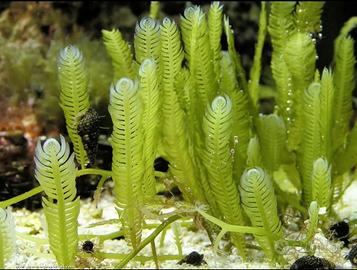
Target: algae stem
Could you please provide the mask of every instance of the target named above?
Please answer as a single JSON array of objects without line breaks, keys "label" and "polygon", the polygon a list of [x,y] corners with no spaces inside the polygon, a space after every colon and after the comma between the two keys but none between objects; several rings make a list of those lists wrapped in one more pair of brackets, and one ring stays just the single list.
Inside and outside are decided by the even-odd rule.
[{"label": "algae stem", "polygon": [[[40,186],[38,186],[24,193],[14,197],[7,200],[3,201],[0,202],[0,206],[1,208],[5,208],[9,206],[17,203],[33,196],[43,191],[43,188]],[[110,177],[112,173],[113,172],[105,170],[97,169],[93,169],[89,168],[91,169],[83,169],[78,171],[77,173],[77,177],[84,175],[91,174],[98,174],[103,176],[104,177]]]},{"label": "algae stem", "polygon": [[[85,253],[79,255],[84,258],[95,257],[105,259],[122,259],[131,254],[121,254],[111,253],[100,252],[96,252],[93,254],[94,255]],[[172,260],[179,260],[183,258],[183,256],[177,255],[158,255],[157,257],[159,261]],[[149,261],[153,260],[151,256],[143,256],[139,255],[134,258],[131,259],[133,260],[143,262]]]},{"label": "algae stem", "polygon": [[157,269],[161,268],[159,266],[159,262],[156,250],[155,242],[154,239],[151,242],[151,247],[153,258],[155,263],[156,269]]},{"label": "algae stem", "polygon": [[[177,215],[173,215],[175,216],[172,216],[167,219],[156,228],[153,233],[150,234],[145,240],[141,242],[137,249],[134,250],[129,254],[117,265],[113,268],[120,269],[121,269],[125,267],[129,261],[135,257],[143,248],[154,240],[163,229],[173,222],[181,218],[181,216]],[[158,256],[159,260],[161,256]],[[151,261],[152,257],[150,257]]]},{"label": "algae stem", "polygon": [[43,191],[43,188],[40,186],[34,188],[29,191],[14,197],[7,200],[3,201],[0,202],[0,206],[1,208],[5,208],[11,205],[15,204],[19,202],[35,195]]},{"label": "algae stem", "polygon": [[49,243],[48,239],[42,238],[37,237],[29,235],[25,233],[16,232],[16,235],[25,240],[32,241],[30,242],[34,242],[38,245],[40,245],[49,244]]},{"label": "algae stem", "polygon": [[76,176],[79,177],[85,175],[91,174],[98,175],[102,175],[104,177],[110,177],[112,174],[112,172],[107,170],[97,169],[92,168],[88,168],[86,169],[82,169],[78,171],[77,172]]},{"label": "algae stem", "polygon": [[222,228],[225,232],[247,233],[254,234],[262,235],[266,235],[266,231],[263,228],[257,227],[246,226],[234,225],[226,223],[208,214],[203,211],[198,209],[197,212],[200,213],[203,217]]},{"label": "algae stem", "polygon": [[105,220],[90,224],[84,227],[87,228],[92,228],[97,226],[101,226],[109,224],[119,224],[120,220],[118,219],[107,219],[109,220]]},{"label": "algae stem", "polygon": [[101,193],[104,183],[108,178],[107,176],[103,175],[102,176],[98,184],[94,194],[94,200],[96,208],[98,208],[98,205]]},{"label": "algae stem", "polygon": [[[143,227],[145,229],[153,229],[160,225],[159,223],[150,223],[148,224],[144,224]],[[182,221],[181,223],[180,221],[180,226],[185,227],[189,227],[193,225],[194,223],[191,221]]]},{"label": "algae stem", "polygon": [[77,237],[79,237],[79,240],[87,240],[93,238],[98,238],[100,243],[106,240],[110,240],[118,237],[123,236],[123,231],[121,230],[118,231],[115,231],[111,233],[107,234],[100,235],[96,234],[81,234]]}]

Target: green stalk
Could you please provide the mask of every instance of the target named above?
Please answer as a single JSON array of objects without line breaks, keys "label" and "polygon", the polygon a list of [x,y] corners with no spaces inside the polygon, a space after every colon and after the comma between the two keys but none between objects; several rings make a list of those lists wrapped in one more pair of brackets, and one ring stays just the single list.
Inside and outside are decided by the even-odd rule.
[{"label": "green stalk", "polygon": [[[110,253],[100,252],[96,252],[93,254],[86,253],[80,254],[81,257],[86,258],[90,258],[94,256],[94,257],[102,259],[113,259],[122,260],[122,259],[131,254],[122,254]],[[157,257],[159,261],[172,260],[179,260],[183,258],[183,256],[177,255],[158,255]],[[139,255],[131,259],[134,261],[139,261],[142,263],[153,260],[151,256],[143,256]]]},{"label": "green stalk", "polygon": [[248,91],[250,95],[253,104],[256,108],[259,97],[259,82],[261,74],[261,60],[264,43],[267,30],[267,24],[266,3],[262,1],[261,5],[261,9],[259,21],[259,28],[257,44],[256,43],[254,58],[252,67],[250,71],[250,80],[248,86]]},{"label": "green stalk", "polygon": [[121,269],[125,267],[129,261],[135,257],[143,248],[153,241],[162,230],[170,224],[175,221],[181,218],[182,217],[178,215],[174,215],[167,219],[154,230],[154,232],[139,244],[136,249],[135,249],[122,260],[119,264],[114,267],[116,269]]},{"label": "green stalk", "polygon": [[101,175],[107,177],[111,177],[112,175],[112,171],[110,171],[99,169],[92,168],[88,168],[86,169],[82,169],[78,171],[77,172],[76,176],[79,177],[85,175],[92,174],[97,175]]},{"label": "green stalk", "polygon": [[17,203],[33,196],[43,191],[43,188],[40,186],[34,188],[29,191],[14,197],[7,200],[3,201],[0,202],[0,208],[5,208],[9,206]]},{"label": "green stalk", "polygon": [[161,268],[159,266],[159,261],[157,255],[155,243],[154,239],[153,241],[152,239],[151,244],[152,255],[155,263],[156,269],[157,269]]}]

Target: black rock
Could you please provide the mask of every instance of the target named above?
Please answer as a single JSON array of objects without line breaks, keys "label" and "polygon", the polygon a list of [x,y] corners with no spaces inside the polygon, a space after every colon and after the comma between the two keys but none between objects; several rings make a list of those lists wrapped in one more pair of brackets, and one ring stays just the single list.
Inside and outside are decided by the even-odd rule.
[{"label": "black rock", "polygon": [[336,223],[330,227],[330,230],[334,237],[338,239],[343,242],[346,247],[349,243],[348,237],[349,235],[349,224],[346,222],[345,221],[341,221],[341,222]]},{"label": "black rock", "polygon": [[159,157],[155,159],[154,163],[154,167],[155,171],[167,172],[169,168],[169,162],[164,159],[165,158]]},{"label": "black rock", "polygon": [[87,253],[92,253],[93,251],[94,243],[91,241],[90,240],[86,240],[82,245],[82,250],[86,252]]},{"label": "black rock", "polygon": [[335,267],[332,263],[325,259],[314,256],[312,256],[306,255],[308,256],[304,256],[298,259],[291,265],[290,269],[334,269]]},{"label": "black rock", "polygon": [[182,264],[184,263],[196,266],[200,266],[202,263],[206,263],[203,259],[204,255],[199,253],[195,251],[193,251],[183,259],[182,260],[178,262],[178,264]]}]

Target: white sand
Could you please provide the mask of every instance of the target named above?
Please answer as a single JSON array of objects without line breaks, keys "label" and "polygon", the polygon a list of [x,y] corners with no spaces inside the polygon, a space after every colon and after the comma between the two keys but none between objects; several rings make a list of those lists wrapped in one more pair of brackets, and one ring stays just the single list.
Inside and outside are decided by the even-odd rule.
[{"label": "white sand", "polygon": [[[241,258],[236,255],[236,251],[234,248],[232,254],[225,254],[222,250],[222,254],[216,255],[211,247],[209,239],[204,231],[200,231],[194,232],[182,227],[182,232],[183,254],[186,255],[193,251],[196,251],[204,255],[204,260],[208,263],[198,267],[185,264],[181,265],[177,264],[178,260],[166,261],[160,263],[160,268],[176,268],[180,269],[191,268],[273,268],[264,260],[262,252],[255,250],[250,250],[250,257],[255,259],[252,262],[242,263]],[[16,247],[16,251],[14,255],[6,265],[9,268],[56,268],[56,262],[51,254],[47,244],[41,245],[40,248],[30,241],[24,239],[17,235]],[[105,234],[119,230],[119,225],[115,224],[111,224],[89,228],[84,228],[91,223],[117,218],[117,214],[114,207],[113,198],[106,194],[102,198],[99,206],[103,209],[102,216],[98,219],[98,211],[90,200],[85,200],[81,201],[81,210],[79,218],[79,234]],[[314,255],[326,258],[335,263],[338,268],[352,268],[351,263],[344,258],[348,252],[348,248],[342,248],[342,242],[329,240],[320,232],[316,234],[313,242],[313,246],[316,250]],[[13,212],[15,219],[17,233],[35,234],[39,238],[45,238],[43,214],[42,211],[32,212],[22,209]],[[341,204],[338,205],[341,218],[345,218],[352,219],[357,217],[357,181],[347,190]],[[130,248],[126,244],[124,240],[106,240],[100,250],[106,252],[120,254],[126,254],[130,252]],[[160,234],[156,239],[156,243],[158,255],[171,254],[178,254],[173,233],[170,228],[167,233],[163,249],[159,247]],[[81,266],[88,268],[110,268],[115,266],[120,261],[116,260],[105,259],[101,261],[94,258],[81,259]],[[284,256],[290,264],[306,253],[300,248],[284,249]],[[154,262],[148,261],[143,264],[137,261],[132,261],[126,266],[130,268],[155,268]],[[148,246],[139,253],[139,255],[151,256],[151,248]],[[153,231],[151,230],[143,230],[143,239]],[[95,244],[95,249],[97,243],[95,239],[91,239]],[[83,241],[79,241],[79,251]],[[223,248],[224,241],[221,245]]]}]

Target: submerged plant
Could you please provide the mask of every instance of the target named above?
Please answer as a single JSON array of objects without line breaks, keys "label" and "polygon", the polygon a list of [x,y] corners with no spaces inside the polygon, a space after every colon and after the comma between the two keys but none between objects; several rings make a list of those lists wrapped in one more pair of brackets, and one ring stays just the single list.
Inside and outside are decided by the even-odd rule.
[{"label": "submerged plant", "polygon": [[242,200],[243,207],[245,211],[250,219],[253,226],[264,228],[265,235],[256,235],[258,241],[263,250],[271,260],[275,260],[276,254],[274,242],[282,237],[282,232],[281,223],[278,217],[277,208],[277,203],[271,179],[260,167],[248,169],[243,175],[240,184],[240,193]]},{"label": "submerged plant", "polygon": [[51,138],[45,141],[43,145],[39,141],[36,150],[35,161],[36,165],[35,176],[38,181],[45,192],[46,196],[42,198],[42,203],[47,224],[50,247],[56,258],[58,265],[66,267],[73,266],[78,243],[77,222],[80,204],[79,197],[76,197],[76,189],[75,185],[76,171],[74,160],[74,154],[70,154],[70,148],[62,135],[59,142],[55,139]]},{"label": "submerged plant", "polygon": [[[354,64],[353,39],[347,34],[356,24],[356,17],[346,23],[335,43],[334,64],[331,69],[316,70],[316,40],[312,36],[320,33],[323,2],[278,2],[262,3],[258,37],[253,64],[247,76],[235,47],[233,31],[220,3],[213,2],[207,14],[198,6],[187,7],[178,24],[170,18],[156,19],[159,15],[156,2],[151,5],[150,17],[143,18],[135,25],[134,52],[118,30],[103,30],[103,40],[114,69],[113,82],[109,88],[110,100],[108,109],[113,123],[113,131],[110,140],[113,158],[111,171],[87,167],[88,153],[78,132],[78,124],[90,106],[83,55],[76,46],[68,46],[61,53],[59,59],[60,96],[69,134],[80,169],[76,174],[74,161],[64,140],[48,139],[43,146],[39,144],[36,156],[36,176],[42,186],[25,195],[30,196],[44,190],[49,199],[43,198],[43,204],[48,224],[51,248],[61,266],[73,265],[77,241],[76,220],[79,209],[79,200],[75,198],[75,177],[87,174],[101,174],[95,197],[97,202],[104,182],[111,176],[114,183],[114,193],[121,229],[117,234],[124,235],[133,251],[125,256],[93,252],[94,256],[123,259],[116,267],[122,268],[150,243],[156,267],[162,259],[156,254],[155,237],[168,226],[181,218],[194,216],[206,230],[217,252],[221,239],[229,232],[228,239],[237,249],[243,260],[251,260],[248,239],[245,234],[253,234],[260,247],[270,261],[285,266],[286,261],[278,246],[283,243],[289,247],[300,246],[311,252],[309,245],[319,227],[325,232],[328,220],[338,219],[333,207],[354,179],[351,169],[357,164],[356,123],[351,130],[349,124],[352,113],[352,91],[354,87]],[[261,114],[261,60],[268,33],[273,49],[271,68],[275,84],[268,86],[268,94],[275,97],[276,105],[272,114]],[[176,204],[176,210],[166,218],[157,209],[163,206],[156,197],[158,181],[166,183],[170,181],[178,186],[186,203]],[[302,240],[289,238],[281,218],[290,207],[310,223]],[[154,159],[162,156],[170,162],[168,173],[155,172]],[[151,234],[143,240],[142,231],[151,217],[162,221]],[[179,254],[170,258],[182,258],[182,244],[179,238],[179,225],[173,225]],[[221,40],[223,32],[228,46],[227,51],[222,51]],[[3,207],[22,199],[22,197],[0,204]],[[67,243],[67,252],[60,243]],[[59,233],[53,228],[62,228]]]},{"label": "submerged plant", "polygon": [[84,61],[82,53],[77,48],[69,45],[68,47],[61,51],[58,63],[59,79],[61,87],[60,98],[60,104],[63,110],[65,116],[68,133],[74,146],[74,150],[76,154],[76,159],[83,169],[88,163],[88,158],[87,153],[84,148],[82,140],[78,133],[78,127],[79,117],[85,114],[89,108],[88,80],[83,61]]},{"label": "submerged plant", "polygon": [[143,195],[142,184],[142,179],[144,170],[144,166],[142,152],[142,132],[140,119],[141,117],[141,109],[138,90],[138,83],[127,78],[123,78],[111,87],[110,104],[109,109],[113,122],[112,144],[113,150],[112,177],[115,184],[114,192],[120,215],[120,219],[123,225],[125,238],[136,248],[140,242],[142,226],[142,220],[140,210]]}]

